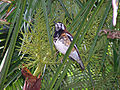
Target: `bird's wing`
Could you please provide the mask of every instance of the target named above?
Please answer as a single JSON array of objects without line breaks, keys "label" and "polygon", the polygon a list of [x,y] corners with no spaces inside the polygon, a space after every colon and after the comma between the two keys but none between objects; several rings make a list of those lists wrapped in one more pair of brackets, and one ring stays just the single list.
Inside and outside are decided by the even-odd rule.
[{"label": "bird's wing", "polygon": [[[72,51],[69,56],[71,56],[69,57],[76,61],[80,64],[81,69],[84,69],[85,68],[80,56],[79,51],[76,44],[75,43],[73,48]],[[71,35],[68,33],[66,33],[67,36],[72,43],[73,39],[72,35]]]},{"label": "bird's wing", "polygon": [[[67,36],[72,43],[73,39],[73,38],[71,34],[67,33],[66,34]],[[72,49],[76,50],[79,55],[79,58],[80,56],[79,51],[76,44],[74,44],[74,48]],[[81,59],[82,58],[80,58],[80,59]]]}]

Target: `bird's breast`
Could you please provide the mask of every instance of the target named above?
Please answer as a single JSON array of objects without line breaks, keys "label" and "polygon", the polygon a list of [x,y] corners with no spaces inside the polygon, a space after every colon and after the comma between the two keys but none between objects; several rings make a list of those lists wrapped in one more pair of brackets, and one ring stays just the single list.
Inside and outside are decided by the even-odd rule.
[{"label": "bird's breast", "polygon": [[63,39],[54,39],[54,41],[53,41],[55,46],[57,50],[63,54],[65,54],[69,46],[68,44],[68,46],[66,45],[65,44]]}]

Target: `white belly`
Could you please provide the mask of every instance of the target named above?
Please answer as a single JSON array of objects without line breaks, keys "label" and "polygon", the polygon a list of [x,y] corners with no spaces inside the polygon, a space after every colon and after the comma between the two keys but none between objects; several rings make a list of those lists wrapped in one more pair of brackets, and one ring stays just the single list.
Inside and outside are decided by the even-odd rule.
[{"label": "white belly", "polygon": [[[66,46],[63,42],[62,44],[62,39],[61,41],[59,40],[54,41],[56,40],[53,41],[55,46],[57,50],[63,54],[65,54],[68,49],[70,45]],[[75,44],[74,46],[75,50],[73,52],[72,50],[69,56],[70,57],[76,61],[78,62],[79,65],[80,63],[81,68],[84,69],[84,66],[79,55],[77,51],[77,48]]]},{"label": "white belly", "polygon": [[64,45],[61,41],[57,40],[58,41],[54,42],[54,44],[57,50],[63,54],[65,54],[68,48],[68,47]]},{"label": "white belly", "polygon": [[[64,45],[61,41],[57,40],[58,41],[54,42],[54,44],[57,50],[63,54],[65,54],[67,50],[69,47],[69,46]],[[69,56],[73,58],[74,60],[78,61],[79,60],[79,56],[76,50],[73,52],[71,52]]]}]

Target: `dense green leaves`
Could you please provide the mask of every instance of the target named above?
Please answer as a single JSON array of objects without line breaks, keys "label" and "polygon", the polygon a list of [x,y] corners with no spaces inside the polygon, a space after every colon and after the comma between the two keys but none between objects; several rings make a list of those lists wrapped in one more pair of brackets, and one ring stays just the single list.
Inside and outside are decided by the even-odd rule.
[{"label": "dense green leaves", "polygon": [[[80,33],[80,31],[82,28],[86,19],[88,14],[90,10],[93,5],[91,5],[95,3],[93,2],[96,0],[93,0],[91,4],[90,3],[91,7],[90,6],[87,12],[86,12],[83,20],[81,25],[76,34],[72,42],[65,55],[63,59],[63,64],[61,64],[56,73],[54,76],[54,77],[50,84],[50,88],[51,90],[55,82],[56,81],[59,74],[67,61],[68,60],[64,60],[67,58],[71,51],[74,45],[77,40],[78,37]],[[52,83],[52,84],[51,85],[51,83]]]},{"label": "dense green leaves", "polygon": [[50,27],[48,17],[46,7],[45,1],[43,0],[41,1],[42,5],[44,14],[45,21],[46,23],[46,27],[48,34],[49,41],[52,53],[53,55],[53,47],[52,40],[50,34]]},{"label": "dense green leaves", "polygon": [[[23,14],[26,3],[26,0],[23,1],[25,2],[22,2],[21,10],[19,16],[18,20],[17,18],[18,22],[16,22],[16,25],[13,32],[13,35],[12,35],[10,43],[7,49],[3,59],[1,63],[0,72],[1,72],[0,75],[1,76],[0,81],[0,88],[2,89],[4,86],[5,79],[7,75],[8,70],[10,65],[10,62],[12,58],[12,54],[13,54],[16,42],[19,30],[22,20],[22,14]],[[21,3],[20,1],[19,3]],[[19,10],[19,7],[18,8]]]},{"label": "dense green leaves", "polygon": [[[0,89],[5,88],[6,90],[11,89],[18,90],[22,90],[24,83],[24,79],[21,74],[22,63],[33,72],[31,73],[37,76],[40,72],[42,77],[42,82],[41,80],[42,85],[41,90],[50,90],[55,89],[55,90],[59,89],[63,90],[72,89],[100,89],[98,90],[105,89],[119,89],[120,81],[119,77],[120,73],[119,74],[120,68],[120,48],[119,50],[120,43],[120,39],[108,39],[106,34],[102,35],[99,34],[100,30],[108,29],[109,30],[120,30],[119,23],[120,19],[120,15],[118,12],[117,24],[114,28],[112,25],[112,0],[16,0],[9,3],[4,3],[0,1],[1,8],[0,13],[0,19],[2,24],[0,26],[0,35],[6,34],[6,36],[1,36],[0,41],[0,47],[1,57],[0,64],[1,62],[0,71]],[[52,38],[54,31],[54,25],[53,21],[58,22],[63,22],[68,30],[74,37],[73,41],[70,46],[66,54],[62,56],[60,53],[56,53],[52,42]],[[85,66],[85,70],[81,71],[77,63],[69,59],[68,57],[75,43],[76,43],[80,52],[80,55]],[[63,60],[61,64],[61,60]]]}]

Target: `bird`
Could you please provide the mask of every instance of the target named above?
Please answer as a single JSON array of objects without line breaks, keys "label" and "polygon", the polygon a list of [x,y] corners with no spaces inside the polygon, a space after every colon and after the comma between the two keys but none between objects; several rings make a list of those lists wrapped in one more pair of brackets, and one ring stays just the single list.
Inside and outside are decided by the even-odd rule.
[{"label": "bird", "polygon": [[[54,24],[55,26],[53,38],[53,42],[56,49],[56,50],[64,55],[65,55],[65,54],[68,49],[70,45],[73,40],[73,36],[66,30],[66,27],[63,23],[59,22]],[[69,58],[72,59],[72,60],[77,62],[80,66],[83,71],[85,68],[80,56],[78,49],[75,43],[74,46],[72,49],[70,55],[69,53]]]}]

